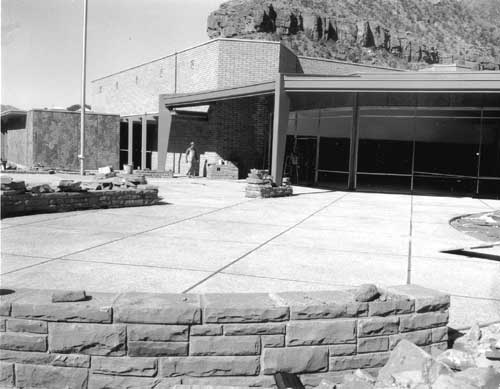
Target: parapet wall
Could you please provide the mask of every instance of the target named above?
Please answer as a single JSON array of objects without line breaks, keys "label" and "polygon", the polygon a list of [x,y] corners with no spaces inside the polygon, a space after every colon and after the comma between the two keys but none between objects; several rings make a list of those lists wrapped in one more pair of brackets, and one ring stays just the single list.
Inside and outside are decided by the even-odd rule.
[{"label": "parapet wall", "polygon": [[37,193],[8,194],[4,192],[1,196],[1,218],[35,213],[65,212],[78,210],[140,206],[152,205],[158,203],[158,189],[122,189],[118,190],[104,190],[84,192]]},{"label": "parapet wall", "polygon": [[137,293],[111,294],[93,293],[86,301],[51,303],[52,292],[44,290],[21,290],[0,297],[0,350],[0,386],[63,388],[121,388],[125,387],[166,388],[180,383],[189,384],[272,387],[275,383],[272,374],[279,371],[298,373],[306,386],[317,385],[323,377],[336,382],[347,372],[360,368],[374,373],[385,364],[391,350],[403,337],[429,350],[446,349],[449,296],[414,285],[406,285],[386,289],[390,296],[386,301],[356,302],[351,291],[289,292],[270,294],[155,294]]}]

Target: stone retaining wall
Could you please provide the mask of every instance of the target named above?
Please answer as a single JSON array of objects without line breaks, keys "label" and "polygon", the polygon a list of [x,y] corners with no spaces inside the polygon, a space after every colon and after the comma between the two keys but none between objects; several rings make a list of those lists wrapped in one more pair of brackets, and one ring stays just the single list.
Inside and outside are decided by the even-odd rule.
[{"label": "stone retaining wall", "polygon": [[270,294],[157,294],[135,293],[112,294],[94,293],[86,301],[51,303],[52,292],[44,290],[21,290],[0,297],[0,386],[67,388],[122,388],[126,387],[165,388],[178,384],[191,384],[274,387],[273,372],[284,371],[299,374],[306,386],[317,385],[323,377],[336,382],[347,372],[360,368],[374,373],[385,364],[390,351],[400,339],[408,339],[429,350],[446,348],[449,296],[414,285],[390,287],[391,298],[386,301],[354,302],[353,291],[290,292]]},{"label": "stone retaining wall", "polygon": [[158,194],[158,189],[122,189],[118,190],[105,190],[82,192],[35,193],[24,193],[20,194],[12,193],[2,193],[1,198],[1,218],[36,213],[63,212],[90,209],[141,206],[151,205],[155,204],[159,201]]}]

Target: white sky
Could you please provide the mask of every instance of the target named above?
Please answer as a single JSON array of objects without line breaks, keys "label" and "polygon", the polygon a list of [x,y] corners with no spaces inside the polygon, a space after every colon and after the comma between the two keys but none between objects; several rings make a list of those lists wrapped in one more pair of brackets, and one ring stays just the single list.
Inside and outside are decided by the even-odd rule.
[{"label": "white sky", "polygon": [[[10,104],[22,109],[50,107],[65,107],[80,102],[83,0],[1,0],[1,98],[2,104]],[[209,13],[217,8],[225,0],[88,0],[87,84],[94,79],[174,52],[208,40],[206,32],[206,20]]]}]

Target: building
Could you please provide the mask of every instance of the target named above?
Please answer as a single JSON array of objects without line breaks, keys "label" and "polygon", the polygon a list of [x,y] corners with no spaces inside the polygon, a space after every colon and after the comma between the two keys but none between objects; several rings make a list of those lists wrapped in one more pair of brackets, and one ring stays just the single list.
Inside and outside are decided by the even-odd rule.
[{"label": "building", "polygon": [[[59,109],[34,109],[28,111],[18,110],[1,112],[2,132],[2,161],[9,161],[23,167],[41,166],[69,170],[79,170],[80,138],[80,113]],[[108,166],[119,167],[119,115],[91,113],[86,113],[85,140],[85,168],[94,170],[102,166]]]},{"label": "building", "polygon": [[148,63],[92,81],[93,103],[99,110],[121,114],[122,118],[120,137],[121,162],[160,170],[169,169],[184,173],[183,153],[190,141],[195,141],[202,154],[200,175],[206,165],[218,159],[233,160],[240,168],[240,176],[244,177],[250,168],[269,168],[278,183],[285,173],[296,183],[350,189],[477,195],[498,197],[500,193],[500,72],[468,72],[460,67],[434,68],[428,72],[412,72],[324,59],[297,56],[278,42],[220,38]]}]

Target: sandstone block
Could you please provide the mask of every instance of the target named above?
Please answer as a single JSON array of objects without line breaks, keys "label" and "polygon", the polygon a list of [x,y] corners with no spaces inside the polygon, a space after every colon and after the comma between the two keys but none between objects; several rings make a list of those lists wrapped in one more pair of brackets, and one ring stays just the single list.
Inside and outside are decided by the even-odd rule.
[{"label": "sandstone block", "polygon": [[389,337],[371,337],[369,338],[358,338],[357,351],[359,353],[365,353],[376,352],[387,351],[389,348]]},{"label": "sandstone block", "polygon": [[356,338],[356,320],[344,319],[346,320],[300,321],[291,321],[287,326],[287,331],[286,342],[288,346],[311,345],[331,344],[342,343],[355,342]]},{"label": "sandstone block", "polygon": [[[387,363],[380,371],[377,379],[377,383],[380,387],[389,386],[396,380],[396,384],[407,382],[408,378],[405,373],[410,372],[414,373],[411,378],[413,382],[418,382],[428,386],[433,384],[437,377],[442,374],[451,375],[452,371],[445,365],[437,361],[424,351],[417,346],[410,342],[405,340],[401,340],[394,350],[393,350]],[[398,382],[398,377],[402,378]]]},{"label": "sandstone block", "polygon": [[0,349],[6,350],[29,351],[47,351],[47,335],[39,335],[20,333],[10,332],[0,333]]},{"label": "sandstone block", "polygon": [[447,325],[449,317],[448,312],[427,312],[429,313],[416,314],[401,316],[400,319],[400,326],[399,328],[401,332],[420,330]]},{"label": "sandstone block", "polygon": [[165,325],[132,325],[127,326],[128,341],[187,341],[189,328],[188,326],[183,326],[173,325],[169,326]]},{"label": "sandstone block", "polygon": [[52,294],[52,302],[56,303],[57,302],[72,302],[83,301],[87,299],[87,297],[85,291],[81,290],[76,290],[72,291],[57,291]]},{"label": "sandstone block", "polygon": [[285,334],[285,324],[279,323],[260,323],[258,324],[224,324],[224,335],[232,336],[245,335],[256,335]]},{"label": "sandstone block", "polygon": [[184,356],[188,354],[188,342],[161,342],[139,341],[128,341],[128,355],[136,357],[147,357],[170,356]]},{"label": "sandstone block", "polygon": [[208,324],[204,325],[199,325],[191,326],[190,329],[190,335],[193,336],[215,336],[222,335],[223,331],[223,329],[222,325],[212,324]]},{"label": "sandstone block", "polygon": [[269,348],[263,350],[262,364],[262,374],[273,374],[277,372],[302,373],[326,371],[328,364],[328,347],[295,347],[293,348]]},{"label": "sandstone block", "polygon": [[424,346],[428,345],[432,343],[432,330],[423,330],[421,331],[417,331],[397,334],[389,336],[389,346],[391,350],[398,344],[400,340],[404,339],[419,346]]},{"label": "sandstone block", "polygon": [[339,356],[352,355],[356,354],[357,349],[357,345],[355,344],[340,344],[338,345],[333,345],[329,346],[329,355],[332,356]]},{"label": "sandstone block", "polygon": [[47,323],[42,321],[27,320],[19,319],[7,319],[7,331],[16,332],[23,332],[43,334],[47,334]]},{"label": "sandstone block", "polygon": [[432,342],[432,343],[436,343],[446,341],[448,340],[448,327],[437,327],[439,328],[434,328],[431,330],[432,336],[431,334]]},{"label": "sandstone block", "polygon": [[185,375],[198,377],[215,376],[251,376],[259,374],[260,358],[257,356],[244,356],[240,357],[228,356],[216,356],[214,357],[198,357],[176,358],[173,357],[160,359],[160,375],[166,377]]},{"label": "sandstone block", "polygon": [[500,386],[500,372],[495,371],[495,369],[491,367],[487,368],[470,368],[464,371],[457,372],[454,377],[469,383],[477,387],[489,389],[490,388],[496,388]]},{"label": "sandstone block", "polygon": [[413,313],[415,309],[415,300],[398,299],[393,300],[385,301],[375,301],[369,303],[369,316],[385,316],[403,314]]},{"label": "sandstone block", "polygon": [[212,323],[250,322],[265,322],[284,321],[289,319],[289,308],[278,303],[271,298],[268,294],[258,293],[254,294],[237,293],[233,294],[208,294],[204,296],[204,312],[203,316],[206,323]]},{"label": "sandstone block", "polygon": [[450,296],[443,293],[416,285],[402,285],[393,287],[387,289],[388,292],[406,297],[406,298],[415,300],[415,312],[420,313],[435,311],[445,310],[449,308],[450,300]]},{"label": "sandstone block", "polygon": [[87,388],[88,374],[86,369],[45,366],[21,364],[16,364],[15,369],[16,385],[20,388],[30,388],[73,389],[83,389]]},{"label": "sandstone block", "polygon": [[284,347],[285,345],[285,336],[283,335],[262,335],[261,338],[262,346],[263,348],[267,348]]},{"label": "sandstone block", "polygon": [[156,358],[139,358],[117,357],[92,357],[92,372],[94,373],[114,375],[131,376],[142,376],[151,377],[156,375],[157,369]]},{"label": "sandstone block", "polygon": [[15,364],[11,363],[0,362],[0,387],[5,388],[9,388],[14,387],[14,365]]},{"label": "sandstone block", "polygon": [[299,375],[300,380],[307,389],[311,389],[315,388],[319,386],[323,380],[336,384],[338,384],[342,382],[346,372],[342,371],[343,372],[326,372],[309,374],[305,374]]},{"label": "sandstone block", "polygon": [[114,325],[86,324],[59,323],[49,323],[49,351],[57,353],[78,353],[91,355],[112,356],[120,356],[125,355],[126,339],[126,329],[124,325],[112,324]]},{"label": "sandstone block", "polygon": [[446,341],[442,342],[433,344],[430,345],[430,354],[435,357],[448,349],[448,342]]},{"label": "sandstone block", "polygon": [[352,356],[334,357],[330,358],[329,365],[329,371],[339,371],[361,369],[381,367],[384,366],[388,359],[390,354],[387,352],[383,353],[373,353],[361,354]]},{"label": "sandstone block", "polygon": [[440,375],[434,383],[432,387],[436,389],[477,389],[478,387],[467,382],[456,378],[454,376],[444,375]]},{"label": "sandstone block", "polygon": [[285,305],[290,306],[290,320],[332,319],[337,318],[346,318],[366,316],[368,309],[368,304],[363,302],[355,302],[353,293],[345,291],[318,291],[314,292],[289,292],[277,293],[277,297],[283,301]]},{"label": "sandstone block", "polygon": [[[275,386],[275,382],[273,376],[257,376],[235,377],[229,377],[218,376],[214,377],[183,377],[182,380],[184,385],[211,386],[220,387],[219,389],[230,389],[226,387],[259,387],[270,388]],[[225,386],[226,388],[220,388]]]},{"label": "sandstone block", "polygon": [[377,336],[394,334],[398,333],[399,325],[399,317],[390,317],[382,318],[374,317],[372,318],[360,319],[358,322],[358,336],[361,337]]},{"label": "sandstone block", "polygon": [[89,377],[88,389],[148,389],[152,388],[159,389],[171,389],[175,384],[180,384],[181,380],[180,378],[168,379],[144,377],[122,376],[118,376],[99,374],[90,374]]},{"label": "sandstone block", "polygon": [[3,350],[0,354],[0,360],[6,362],[40,365],[49,365],[63,367],[75,367],[86,368],[90,367],[90,358],[88,355],[74,354],[57,354],[38,352],[25,352],[19,351]]},{"label": "sandstone block", "polygon": [[115,315],[116,322],[137,323],[164,324],[200,324],[201,312],[200,307],[199,296],[195,295],[134,293],[125,293],[118,298],[114,305]]},{"label": "sandstone block", "polygon": [[440,362],[445,364],[453,370],[458,370],[462,371],[472,367],[476,367],[475,361],[472,355],[466,352],[458,350],[451,349],[445,351],[436,357],[436,360]]},{"label": "sandstone block", "polygon": [[53,294],[49,291],[31,291],[19,299],[12,303],[12,316],[16,318],[21,318],[33,320],[76,322],[111,323],[111,317],[112,313],[111,304],[116,295],[110,294],[94,294],[91,300],[86,301],[63,303],[52,303],[51,299]]},{"label": "sandstone block", "polygon": [[222,336],[214,337],[208,336],[210,337],[196,337],[190,340],[190,355],[206,356],[213,355],[258,355],[260,352],[260,338],[257,336]]}]

